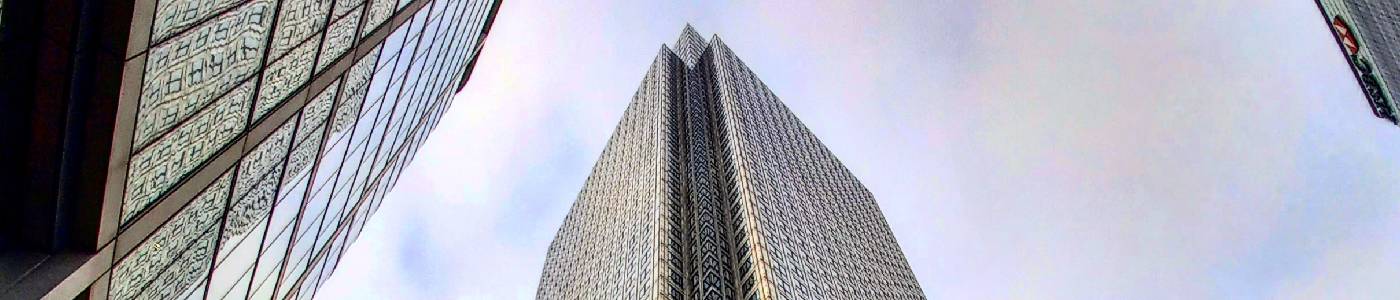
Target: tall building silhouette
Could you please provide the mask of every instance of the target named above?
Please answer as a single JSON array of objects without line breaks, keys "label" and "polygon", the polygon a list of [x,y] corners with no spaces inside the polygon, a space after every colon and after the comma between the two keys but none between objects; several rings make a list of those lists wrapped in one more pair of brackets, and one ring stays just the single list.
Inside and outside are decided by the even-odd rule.
[{"label": "tall building silhouette", "polygon": [[335,269],[342,253],[352,243],[469,77],[501,1],[497,0],[0,0],[0,72],[0,179],[5,207],[0,210],[0,299],[310,299]]},{"label": "tall building silhouette", "polygon": [[1317,0],[1316,2],[1333,34],[1375,116],[1400,126],[1400,105],[1394,97],[1400,96],[1400,5],[1392,0]]},{"label": "tall building silhouette", "polygon": [[919,299],[925,297],[871,193],[834,156],[716,35],[708,42],[687,25],[673,50],[663,45],[548,250],[536,297],[543,299]]}]

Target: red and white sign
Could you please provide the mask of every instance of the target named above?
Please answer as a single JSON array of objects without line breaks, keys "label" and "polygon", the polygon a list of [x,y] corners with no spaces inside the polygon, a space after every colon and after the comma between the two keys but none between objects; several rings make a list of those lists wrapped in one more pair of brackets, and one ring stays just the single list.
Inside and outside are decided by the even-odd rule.
[{"label": "red and white sign", "polygon": [[1335,32],[1336,32],[1341,43],[1346,49],[1348,55],[1356,55],[1359,50],[1359,45],[1355,36],[1349,25],[1340,16],[1336,16],[1332,22],[1332,26]]}]

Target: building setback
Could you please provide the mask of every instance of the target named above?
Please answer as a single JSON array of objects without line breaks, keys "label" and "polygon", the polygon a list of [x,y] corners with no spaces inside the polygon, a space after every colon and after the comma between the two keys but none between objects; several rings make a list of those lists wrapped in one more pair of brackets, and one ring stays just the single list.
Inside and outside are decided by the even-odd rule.
[{"label": "building setback", "polygon": [[1396,112],[1400,109],[1394,97],[1400,94],[1400,6],[1392,0],[1317,0],[1316,2],[1354,74],[1375,116],[1388,121],[1393,124],[1400,124],[1400,115]]},{"label": "building setback", "polygon": [[351,244],[469,77],[501,1],[497,0],[65,0],[25,1],[1,0],[0,69],[4,75],[0,98],[0,176],[6,208],[0,215],[0,299],[309,299],[334,270],[346,246]]},{"label": "building setback", "polygon": [[925,297],[872,195],[716,35],[708,42],[687,25],[673,50],[663,45],[548,250],[537,294],[539,299],[921,299]]}]

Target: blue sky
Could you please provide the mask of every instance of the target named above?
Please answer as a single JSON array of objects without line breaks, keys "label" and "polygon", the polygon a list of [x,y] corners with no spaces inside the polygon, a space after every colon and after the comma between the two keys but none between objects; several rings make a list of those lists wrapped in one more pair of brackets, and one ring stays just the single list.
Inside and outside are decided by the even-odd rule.
[{"label": "blue sky", "polygon": [[963,299],[1400,298],[1400,161],[1400,129],[1372,116],[1312,1],[887,1],[877,4],[842,1],[776,1],[765,3],[510,0],[504,4],[471,81],[319,295],[328,299],[532,299],[547,246],[661,43],[672,43],[687,21],[705,35],[718,34],[875,195],[927,295],[933,298]]}]

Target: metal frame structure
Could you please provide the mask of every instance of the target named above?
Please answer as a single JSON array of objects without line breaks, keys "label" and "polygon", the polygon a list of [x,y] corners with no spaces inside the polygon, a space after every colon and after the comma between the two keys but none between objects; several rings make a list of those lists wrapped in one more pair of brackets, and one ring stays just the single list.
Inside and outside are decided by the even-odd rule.
[{"label": "metal frame structure", "polygon": [[873,196],[716,35],[707,41],[687,25],[673,49],[663,45],[548,250],[537,293],[539,299],[922,299],[924,295]]},{"label": "metal frame structure", "polygon": [[1400,125],[1400,105],[1394,97],[1400,94],[1400,82],[1391,82],[1396,78],[1400,78],[1400,6],[1391,1],[1383,0],[1315,0],[1324,20],[1329,28],[1357,81],[1374,115],[1393,124]]},{"label": "metal frame structure", "polygon": [[[355,237],[467,80],[502,1],[496,0],[58,0],[50,1],[5,1],[0,34],[5,87],[0,90],[1,180],[9,194],[0,224],[0,298],[92,299],[163,298],[306,298],[333,270],[341,252]],[[273,284],[263,291],[257,279]]]}]

